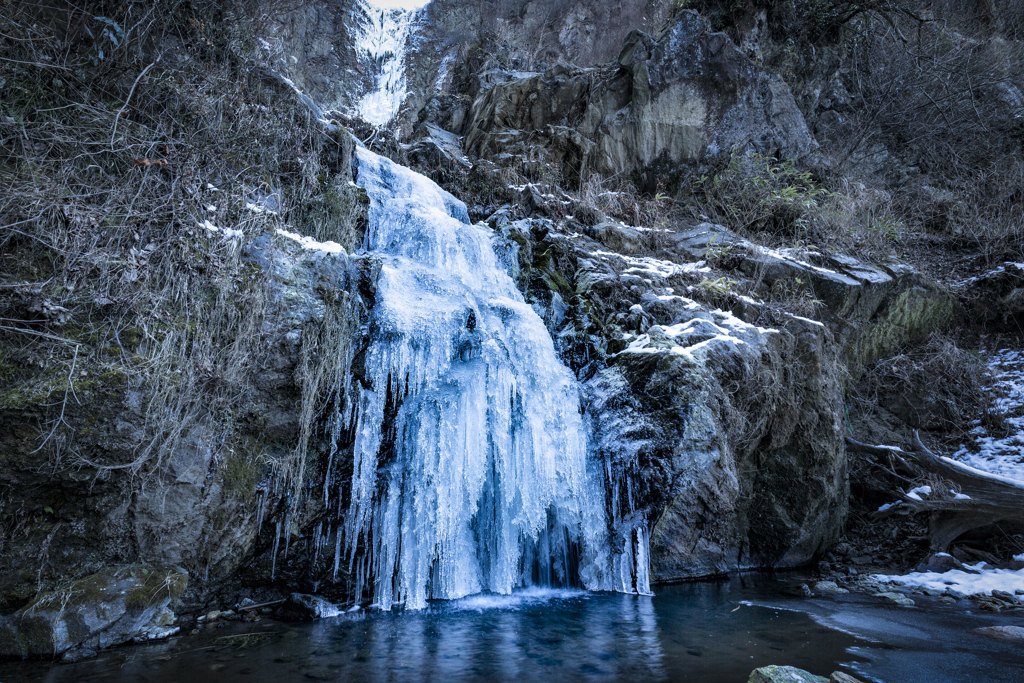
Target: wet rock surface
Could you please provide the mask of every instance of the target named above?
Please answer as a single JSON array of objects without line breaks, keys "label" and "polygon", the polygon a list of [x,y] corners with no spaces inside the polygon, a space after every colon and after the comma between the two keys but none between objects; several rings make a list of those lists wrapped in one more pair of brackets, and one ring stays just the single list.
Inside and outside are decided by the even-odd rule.
[{"label": "wet rock surface", "polygon": [[315,595],[296,593],[292,593],[276,610],[276,617],[284,621],[297,621],[302,622],[323,618],[336,616],[342,612],[334,604],[323,598]]},{"label": "wet rock surface", "polygon": [[1024,627],[1013,625],[1008,625],[1004,626],[999,626],[985,627],[977,629],[974,632],[978,634],[997,639],[1024,642]]}]

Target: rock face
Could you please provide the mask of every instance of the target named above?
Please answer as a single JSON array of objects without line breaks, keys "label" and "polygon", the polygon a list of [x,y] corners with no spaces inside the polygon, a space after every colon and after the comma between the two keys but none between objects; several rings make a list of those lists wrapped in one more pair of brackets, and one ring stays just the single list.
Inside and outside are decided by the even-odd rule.
[{"label": "rock face", "polygon": [[[267,315],[260,317],[265,340],[257,370],[245,377],[245,412],[254,423],[243,420],[229,425],[228,439],[212,420],[196,419],[151,474],[133,481],[120,475],[123,470],[84,467],[60,474],[56,486],[40,473],[29,454],[38,442],[22,411],[5,411],[6,426],[0,433],[0,483],[9,491],[36,491],[38,511],[29,517],[23,542],[7,541],[0,556],[0,601],[18,607],[37,590],[39,547],[51,548],[48,574],[75,573],[96,563],[178,565],[194,578],[192,588],[202,593],[204,580],[233,574],[257,547],[260,527],[287,501],[283,491],[268,491],[269,476],[292,456],[302,430],[303,374],[317,358],[309,349],[326,319],[351,341],[348,324],[357,324],[360,267],[345,254],[306,248],[287,236],[267,234],[252,242],[241,255],[248,273],[267,290]],[[79,428],[77,446],[89,462],[110,462],[113,456],[130,463],[140,448],[137,440],[147,426],[144,400],[153,385],[113,383],[78,391],[82,404],[65,416],[69,423]],[[34,654],[46,654],[49,644],[30,650]],[[302,525],[301,511],[291,517]],[[131,493],[143,480],[144,490]],[[102,646],[113,642],[103,635]]]},{"label": "rock face", "polygon": [[658,39],[636,30],[627,37],[616,63],[586,70],[561,64],[543,73],[494,85],[474,102],[466,129],[466,150],[485,159],[510,154],[526,157],[539,146],[548,150],[570,183],[594,172],[608,175],[642,173],[650,186],[658,174],[672,174],[680,163],[700,161],[737,151],[753,151],[788,158],[803,158],[813,153],[817,146],[785,83],[758,69],[724,33],[710,33],[708,23],[694,11],[682,11]]},{"label": "rock face", "polygon": [[[727,312],[695,308],[675,317],[673,325],[653,325],[612,359],[612,365],[586,384],[594,414],[598,450],[632,455],[631,461],[645,470],[644,483],[654,518],[651,536],[651,560],[654,579],[664,581],[712,575],[746,567],[797,566],[835,541],[846,509],[845,461],[835,417],[841,395],[835,378],[827,370],[835,365],[827,350],[825,330],[796,321],[779,329],[763,329],[744,323]],[[791,486],[796,478],[803,486]]]},{"label": "rock face", "polygon": [[333,0],[320,3],[268,3],[261,46],[268,66],[288,77],[301,90],[311,97],[323,108],[345,111],[353,107],[360,97],[373,86],[372,75],[361,67],[355,45],[355,38],[361,24],[366,21],[364,6],[359,0]]},{"label": "rock face", "polygon": [[[416,122],[416,115],[433,97],[460,90],[455,82],[473,75],[464,72],[463,65],[477,63],[483,51],[512,69],[541,69],[558,62],[592,65],[613,59],[623,38],[635,28],[652,32],[662,23],[673,3],[662,0],[616,0],[604,3],[519,0],[497,3],[462,0],[435,0],[417,13],[415,24],[405,40],[400,70],[407,85],[403,105],[389,126],[408,134]],[[377,65],[361,56],[356,43],[376,9],[364,0],[333,0],[317,3],[293,2],[265,3],[261,48],[270,66],[291,80],[327,110],[351,111],[365,94],[375,87]]]},{"label": "rock face", "polygon": [[175,616],[172,610],[187,586],[187,575],[181,569],[132,566],[118,569],[110,569],[77,581],[52,592],[42,594],[25,607],[11,615],[0,618],[0,657],[54,657],[77,647],[95,650],[133,641],[139,642],[167,637],[179,629],[173,625]]},{"label": "rock face", "polygon": [[[727,249],[735,275],[758,281],[767,289],[780,285],[802,283],[801,292],[821,302],[827,311],[827,319],[838,343],[844,348],[844,359],[853,371],[906,343],[920,341],[933,331],[950,325],[959,313],[959,305],[953,296],[907,265],[893,261],[869,264],[848,256],[815,249],[768,249],[745,240],[723,226],[703,223],[675,233],[673,237],[677,253],[694,258],[705,257],[711,249]],[[745,306],[740,305],[735,312],[742,317]]]},{"label": "rock face", "polygon": [[[587,230],[594,239],[557,232],[545,218],[505,222],[506,208],[492,217],[513,252],[516,272],[566,354],[581,370],[586,408],[593,428],[592,448],[619,473],[609,503],[638,510],[650,524],[652,579],[666,581],[713,575],[744,568],[798,566],[834,544],[845,517],[848,494],[845,450],[842,441],[842,378],[850,364],[863,362],[949,323],[955,303],[914,271],[894,265],[876,267],[846,257],[791,250],[767,250],[747,242],[721,226],[706,224],[656,234],[607,221]],[[765,297],[777,282],[799,282],[822,301],[824,323],[791,315],[764,322],[765,306],[748,297],[732,297],[727,310],[695,301],[692,290],[717,286],[707,279],[712,248],[729,252],[732,287],[748,281]],[[923,311],[910,325],[905,317],[907,309]]]},{"label": "rock face", "polygon": [[630,494],[649,516],[651,527],[651,560],[654,579],[663,581],[712,575],[746,567],[797,566],[834,541],[846,512],[846,464],[836,417],[841,403],[838,367],[832,337],[823,325],[795,318],[770,328],[750,324],[727,311],[706,307],[679,293],[702,279],[701,262],[616,256],[601,250],[598,257],[577,259],[576,294],[596,307],[607,301],[621,311],[616,333],[608,330],[608,367],[597,372],[585,385],[595,436],[594,448],[626,469],[636,468],[644,485]]}]

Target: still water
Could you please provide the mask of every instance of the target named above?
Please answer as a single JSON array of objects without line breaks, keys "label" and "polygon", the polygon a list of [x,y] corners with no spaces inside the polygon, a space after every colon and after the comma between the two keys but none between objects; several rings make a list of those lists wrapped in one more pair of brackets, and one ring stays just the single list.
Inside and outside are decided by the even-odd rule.
[{"label": "still water", "polygon": [[703,683],[744,683],[754,667],[786,663],[824,676],[839,669],[873,681],[1021,681],[1024,662],[1015,646],[970,635],[966,627],[1003,623],[988,616],[890,607],[856,596],[839,600],[807,600],[787,594],[786,583],[763,577],[738,577],[729,581],[658,587],[654,596],[533,589],[509,596],[481,595],[450,602],[432,602],[426,610],[358,613],[295,626],[267,619],[255,624],[232,622],[160,644],[115,649],[78,664],[0,663],[2,683],[90,681],[260,683],[298,681],[393,682],[616,681],[699,681]]}]

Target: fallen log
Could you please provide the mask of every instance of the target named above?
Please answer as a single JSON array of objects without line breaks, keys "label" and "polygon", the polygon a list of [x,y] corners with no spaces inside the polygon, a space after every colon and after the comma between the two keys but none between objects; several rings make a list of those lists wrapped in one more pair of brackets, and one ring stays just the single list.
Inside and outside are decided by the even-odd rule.
[{"label": "fallen log", "polygon": [[[944,456],[936,455],[925,446],[915,430],[912,451],[893,446],[865,444],[850,438],[846,439],[848,449],[878,458],[884,458],[890,463],[894,460],[911,469],[935,475],[943,480],[943,489],[928,497],[924,497],[897,489],[900,502],[916,512],[930,512],[929,533],[931,549],[935,552],[945,552],[958,537],[972,530],[1002,522],[1008,522],[1024,525],[1024,482],[979,470]],[[955,497],[952,491],[960,491]]]}]

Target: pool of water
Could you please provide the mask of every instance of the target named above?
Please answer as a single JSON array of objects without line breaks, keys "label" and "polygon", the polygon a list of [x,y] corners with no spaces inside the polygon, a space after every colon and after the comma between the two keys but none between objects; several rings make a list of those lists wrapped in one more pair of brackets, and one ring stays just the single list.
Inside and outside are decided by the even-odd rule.
[{"label": "pool of water", "polygon": [[238,682],[335,681],[458,682],[549,681],[699,681],[703,683],[744,683],[752,669],[769,664],[792,665],[824,676],[841,669],[869,680],[902,683],[946,681],[1019,681],[1023,660],[1018,647],[968,634],[971,627],[1010,622],[1002,615],[964,615],[963,611],[892,608],[862,596],[809,600],[788,594],[789,582],[756,575],[724,581],[658,587],[654,596],[533,589],[509,596],[481,595],[456,601],[431,603],[426,610],[356,613],[308,624],[287,624],[267,619],[253,624],[233,622],[158,644],[119,648],[78,664],[0,663],[0,682],[11,683],[26,681]]}]

